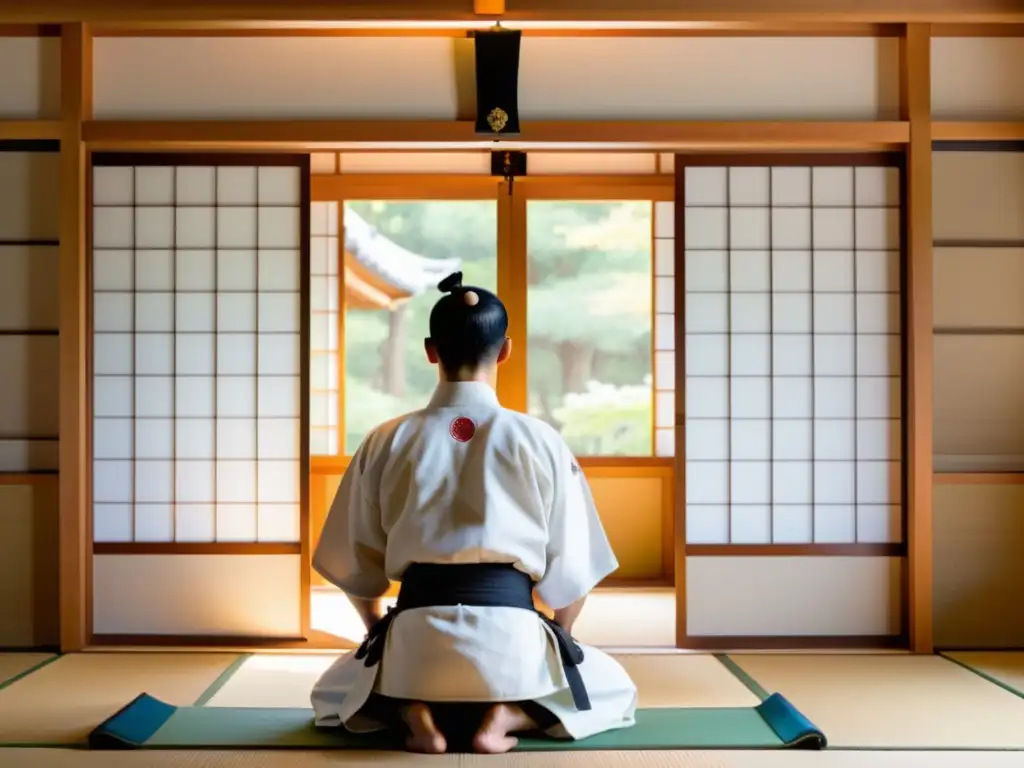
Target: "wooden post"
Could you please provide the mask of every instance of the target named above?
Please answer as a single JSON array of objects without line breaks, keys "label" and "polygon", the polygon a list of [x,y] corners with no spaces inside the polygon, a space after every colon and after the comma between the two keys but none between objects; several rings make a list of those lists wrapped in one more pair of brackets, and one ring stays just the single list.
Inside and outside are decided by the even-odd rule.
[{"label": "wooden post", "polygon": [[900,41],[900,88],[902,119],[909,122],[910,138],[906,152],[904,216],[906,238],[904,279],[906,352],[905,391],[907,497],[905,501],[907,528],[907,629],[911,651],[930,654],[933,650],[933,416],[933,289],[931,67],[931,30],[928,24],[908,24]]},{"label": "wooden post", "polygon": [[511,357],[499,368],[497,386],[498,399],[504,407],[526,413],[529,407],[527,359],[527,300],[528,278],[526,231],[526,201],[520,190],[505,180],[498,188],[497,232],[498,236],[497,293],[506,306],[509,316],[508,335],[513,343]]},{"label": "wooden post", "polygon": [[59,307],[60,317],[60,354],[59,543],[60,563],[59,574],[61,650],[65,652],[80,650],[87,644],[91,622],[88,614],[91,532],[88,523],[88,465],[87,348],[86,285],[87,152],[82,139],[82,123],[92,117],[92,40],[88,29],[82,22],[62,25],[61,40],[61,85],[62,89],[61,138]]}]

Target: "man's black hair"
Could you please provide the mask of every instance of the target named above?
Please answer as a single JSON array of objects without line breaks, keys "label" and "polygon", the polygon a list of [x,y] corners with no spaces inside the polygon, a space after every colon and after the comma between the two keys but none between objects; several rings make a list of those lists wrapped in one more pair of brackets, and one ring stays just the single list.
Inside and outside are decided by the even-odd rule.
[{"label": "man's black hair", "polygon": [[[454,378],[462,368],[478,368],[482,364],[495,360],[506,337],[508,326],[508,316],[504,305],[496,295],[482,288],[462,285],[462,272],[454,272],[438,284],[438,289],[446,295],[439,299],[432,309],[429,322],[430,340],[437,351],[441,367],[450,378]],[[468,303],[466,294],[471,292],[477,295],[476,303]]]}]

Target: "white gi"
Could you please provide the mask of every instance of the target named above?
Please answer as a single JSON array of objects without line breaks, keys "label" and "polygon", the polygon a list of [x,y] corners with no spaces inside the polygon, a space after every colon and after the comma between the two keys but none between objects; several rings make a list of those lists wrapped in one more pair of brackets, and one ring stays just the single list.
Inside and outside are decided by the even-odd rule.
[{"label": "white gi", "polygon": [[[541,421],[501,407],[491,386],[478,382],[441,383],[427,408],[385,423],[370,434],[354,456],[331,507],[312,563],[319,573],[350,595],[375,599],[413,563],[511,563],[534,579],[541,600],[556,610],[573,604],[618,567],[583,474],[558,432]],[[315,685],[311,698],[318,726],[342,725],[352,732],[378,731],[383,725],[357,714],[372,691],[393,698],[431,702],[536,701],[561,721],[548,735],[578,739],[634,724],[637,689],[621,665],[600,650],[582,645],[585,659],[579,666],[593,708],[579,712],[573,702],[554,635],[536,613],[517,608],[457,606],[410,609],[396,616],[388,633],[382,663],[368,668],[351,653],[337,660]]]}]

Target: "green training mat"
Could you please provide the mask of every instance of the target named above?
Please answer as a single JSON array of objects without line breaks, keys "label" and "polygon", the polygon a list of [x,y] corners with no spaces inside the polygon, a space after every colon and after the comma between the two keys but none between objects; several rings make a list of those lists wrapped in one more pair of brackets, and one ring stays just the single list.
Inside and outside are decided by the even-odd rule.
[{"label": "green training mat", "polygon": [[[393,734],[354,735],[339,728],[315,728],[312,709],[188,707],[175,707],[143,693],[90,733],[89,746],[93,749],[315,749],[386,750],[402,748]],[[634,727],[611,731],[578,742],[539,738],[521,739],[516,751],[739,749],[779,749],[786,748],[825,749],[827,737],[778,692],[752,708],[674,708],[638,710]]]}]

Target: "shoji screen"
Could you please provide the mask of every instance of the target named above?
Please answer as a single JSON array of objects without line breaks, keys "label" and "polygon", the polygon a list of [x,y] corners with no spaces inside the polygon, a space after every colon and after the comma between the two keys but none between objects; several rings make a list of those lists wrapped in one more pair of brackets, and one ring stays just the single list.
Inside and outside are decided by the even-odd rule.
[{"label": "shoji screen", "polygon": [[654,438],[655,454],[658,458],[675,456],[676,442],[676,378],[675,251],[675,202],[662,201],[654,203],[654,300],[653,307],[655,427]]},{"label": "shoji screen", "polygon": [[900,223],[899,170],[837,157],[800,165],[748,167],[721,161],[715,166],[687,164],[681,184],[685,214],[685,334],[687,543],[724,545],[893,543],[901,541],[900,314]]},{"label": "shoji screen", "polygon": [[[94,576],[97,632],[165,631],[291,633],[298,615],[299,558],[308,483],[308,303],[309,247],[308,158],[218,156],[194,160],[186,156],[96,156],[92,173],[92,297],[93,529],[97,552]],[[266,587],[269,601],[286,600],[261,619],[267,608],[221,613],[210,606],[246,601]],[[265,583],[272,578],[295,589],[291,596]],[[116,586],[128,579],[136,585],[119,600]],[[161,602],[168,620],[146,606]],[[195,584],[201,572],[210,583]]]},{"label": "shoji screen", "polygon": [[311,352],[310,391],[310,452],[316,456],[335,456],[339,454],[340,440],[339,428],[340,400],[339,359],[340,350],[339,327],[341,301],[339,267],[339,207],[337,202],[311,202],[310,314],[310,348]]},{"label": "shoji screen", "polygon": [[100,155],[93,172],[93,492],[95,541],[206,542],[299,542],[300,527],[303,400],[301,383],[304,340],[302,302],[304,235],[301,168],[294,165],[185,165],[166,157],[159,166],[144,158],[115,159],[109,166]]}]

